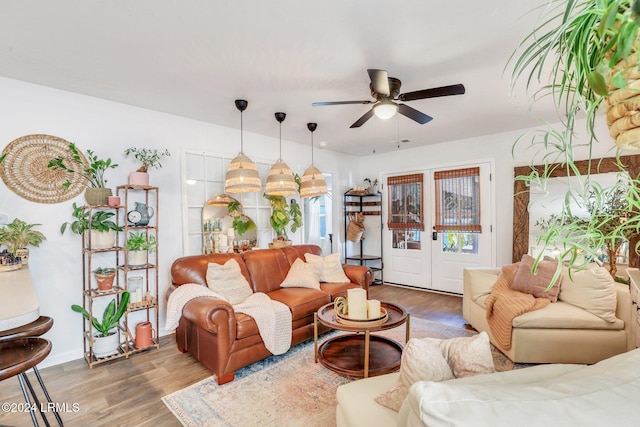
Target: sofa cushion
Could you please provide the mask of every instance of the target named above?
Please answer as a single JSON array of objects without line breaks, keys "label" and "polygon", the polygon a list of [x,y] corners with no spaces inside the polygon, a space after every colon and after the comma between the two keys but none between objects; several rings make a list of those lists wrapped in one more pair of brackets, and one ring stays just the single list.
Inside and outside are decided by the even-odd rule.
[{"label": "sofa cushion", "polygon": [[419,421],[427,425],[449,424],[497,427],[519,425],[562,425],[599,426],[604,425],[637,426],[636,396],[640,393],[640,349],[607,359],[591,366],[529,384],[467,384],[450,381],[441,383],[420,381],[412,386],[401,411],[399,423],[413,423]]},{"label": "sofa cushion", "polygon": [[304,288],[282,288],[277,290],[269,292],[267,295],[272,299],[280,302],[286,305],[290,308],[292,315],[292,320],[297,320],[305,317],[310,316],[322,306],[331,302],[330,295],[319,290]]},{"label": "sofa cushion", "polygon": [[552,287],[548,290],[547,289],[551,283],[558,266],[558,262],[548,261],[541,261],[538,263],[535,276],[532,271],[535,259],[529,255],[524,254],[521,261],[517,272],[510,287],[514,290],[530,294],[538,298],[546,298],[553,302],[557,301],[562,275],[554,282]]},{"label": "sofa cushion", "polygon": [[455,377],[460,378],[481,374],[491,373],[495,372],[495,368],[492,355],[489,337],[485,331],[471,337],[460,337],[443,340],[440,344],[441,351],[448,363]]},{"label": "sofa cushion", "polygon": [[224,265],[213,263],[209,263],[206,275],[206,281],[209,288],[213,291],[223,296],[230,304],[234,305],[243,302],[248,296],[252,295],[253,292],[248,282],[241,272],[240,266],[235,259],[229,259]]},{"label": "sofa cushion", "polygon": [[512,325],[516,328],[532,328],[555,329],[606,329],[617,330],[624,329],[624,321],[618,319],[614,322],[608,322],[598,317],[579,307],[559,301],[558,302],[549,304],[544,308],[525,313],[513,319]]},{"label": "sofa cushion", "polygon": [[321,266],[317,264],[306,263],[298,258],[293,263],[286,277],[280,286],[283,288],[292,287],[298,287],[316,289],[320,290],[320,285],[319,281]]},{"label": "sofa cushion", "polygon": [[582,308],[599,317],[608,322],[615,322],[617,319],[615,314],[616,310],[617,298],[615,283],[609,272],[606,268],[598,266],[594,264],[586,269],[572,273],[571,277],[567,274],[563,277],[559,295],[559,300]]},{"label": "sofa cushion", "polygon": [[[471,270],[466,274],[469,274],[473,284],[472,288],[471,299],[477,303],[480,298],[485,297],[490,294],[492,289],[496,282],[498,278],[497,274],[490,273],[479,270]],[[483,308],[485,307],[484,302],[480,303]]]},{"label": "sofa cushion", "polygon": [[349,283],[351,282],[344,272],[340,259],[340,254],[336,253],[323,257],[309,253],[305,253],[305,261],[308,263],[320,264],[322,267],[320,275],[320,282],[345,283]]}]

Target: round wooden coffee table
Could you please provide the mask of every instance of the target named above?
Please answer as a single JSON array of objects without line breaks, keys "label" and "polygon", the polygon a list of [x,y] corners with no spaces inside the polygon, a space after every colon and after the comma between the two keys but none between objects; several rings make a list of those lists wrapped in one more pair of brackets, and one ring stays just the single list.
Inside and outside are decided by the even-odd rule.
[{"label": "round wooden coffee table", "polygon": [[[399,369],[403,345],[385,337],[374,335],[370,333],[394,328],[403,324],[406,324],[406,342],[410,337],[410,315],[402,307],[386,302],[381,302],[381,307],[386,309],[388,314],[388,320],[381,324],[364,322],[360,325],[352,326],[337,321],[333,303],[325,305],[314,314],[314,343],[315,361],[332,370],[341,374],[359,378],[365,378],[392,372]],[[344,334],[328,339],[318,347],[318,323],[331,328],[353,333]]]}]

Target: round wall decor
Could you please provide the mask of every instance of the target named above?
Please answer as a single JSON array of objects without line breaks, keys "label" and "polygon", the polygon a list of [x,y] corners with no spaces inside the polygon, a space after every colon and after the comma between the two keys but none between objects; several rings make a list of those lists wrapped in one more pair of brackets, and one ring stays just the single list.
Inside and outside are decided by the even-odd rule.
[{"label": "round wall decor", "polygon": [[[73,154],[69,149],[69,142],[59,137],[41,134],[22,136],[7,145],[0,156],[5,156],[3,161],[0,165],[0,176],[9,189],[24,199],[40,203],[59,203],[73,198],[86,189],[88,181],[81,175],[82,167],[75,161],[64,162],[75,173],[70,173],[63,170],[55,170],[48,167],[50,160],[60,157],[72,159]],[[78,152],[84,164],[87,164],[87,160],[81,152]],[[67,189],[62,186],[67,180],[72,184]]]}]

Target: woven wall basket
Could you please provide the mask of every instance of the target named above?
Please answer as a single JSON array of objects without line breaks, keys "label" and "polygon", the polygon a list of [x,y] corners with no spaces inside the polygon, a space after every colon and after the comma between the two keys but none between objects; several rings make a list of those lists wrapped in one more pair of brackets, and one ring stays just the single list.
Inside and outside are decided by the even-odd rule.
[{"label": "woven wall basket", "polygon": [[607,122],[610,134],[615,140],[617,146],[621,149],[637,150],[640,149],[640,70],[638,70],[637,57],[635,54],[624,60],[619,62],[614,68],[613,73],[623,70],[623,75],[627,81],[627,87],[623,89],[617,89],[611,86],[609,88],[610,94],[605,100],[607,115]]},{"label": "woven wall basket", "polygon": [[[9,189],[22,198],[39,203],[59,203],[73,198],[86,189],[87,183],[86,179],[79,173],[69,173],[65,171],[57,170],[48,167],[49,160],[59,157],[70,158],[74,155],[69,149],[69,141],[51,135],[36,134],[21,137],[8,144],[2,152],[6,157],[0,165],[0,176]],[[81,167],[77,163],[70,161],[65,163],[70,169],[80,172]],[[66,190],[62,184],[68,180],[72,183]],[[78,153],[86,165],[87,161],[82,153]]]}]

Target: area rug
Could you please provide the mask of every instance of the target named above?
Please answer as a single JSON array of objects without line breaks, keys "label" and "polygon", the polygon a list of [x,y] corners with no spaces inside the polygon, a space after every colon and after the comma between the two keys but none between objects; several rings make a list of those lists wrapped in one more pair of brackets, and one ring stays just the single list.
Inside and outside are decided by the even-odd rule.
[{"label": "area rug", "polygon": [[[355,380],[333,372],[314,361],[312,340],[293,347],[285,355],[273,356],[237,371],[233,382],[218,386],[213,376],[162,398],[165,404],[184,426],[194,427],[211,426],[268,426],[287,427],[291,426],[322,427],[335,426],[335,393],[338,386]],[[473,335],[477,332],[416,318],[410,321],[411,338],[449,338]],[[501,353],[494,349],[494,362],[498,371],[512,370],[515,366]],[[405,344],[405,325],[377,333]],[[340,332],[335,331],[321,336],[320,341]]]}]

